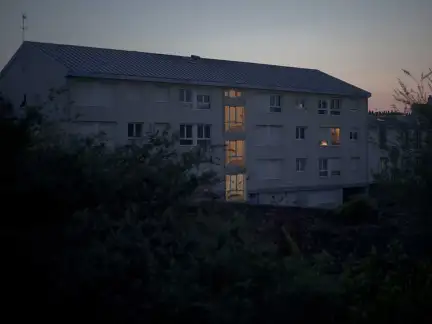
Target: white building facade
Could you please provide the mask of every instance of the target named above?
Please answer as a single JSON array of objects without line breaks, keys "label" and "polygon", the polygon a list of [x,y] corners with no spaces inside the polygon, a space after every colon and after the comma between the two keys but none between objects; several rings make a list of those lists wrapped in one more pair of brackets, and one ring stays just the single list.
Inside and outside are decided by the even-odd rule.
[{"label": "white building facade", "polygon": [[57,113],[72,120],[68,127],[84,135],[104,131],[111,142],[121,144],[143,137],[148,131],[161,130],[168,126],[180,135],[179,150],[187,150],[197,145],[213,146],[212,154],[222,162],[216,168],[222,179],[220,190],[227,200],[246,201],[250,203],[313,207],[332,207],[342,204],[344,193],[352,189],[363,190],[368,186],[370,170],[368,154],[368,103],[369,93],[319,71],[248,63],[204,59],[194,56],[188,57],[99,49],[65,45],[25,42],[0,74],[0,91],[17,107],[25,94],[28,104],[40,104],[51,89],[64,89],[50,105],[58,107]]}]

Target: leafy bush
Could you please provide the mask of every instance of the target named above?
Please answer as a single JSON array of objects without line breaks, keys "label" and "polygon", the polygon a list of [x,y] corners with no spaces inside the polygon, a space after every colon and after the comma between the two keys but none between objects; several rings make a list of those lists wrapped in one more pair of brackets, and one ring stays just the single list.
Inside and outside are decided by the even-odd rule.
[{"label": "leafy bush", "polygon": [[337,209],[336,214],[339,218],[339,219],[348,224],[356,224],[364,222],[376,221],[378,214],[375,203],[370,198],[363,196],[356,196],[341,206]]},{"label": "leafy bush", "polygon": [[[389,254],[371,254],[365,258],[343,263],[324,252],[314,255],[302,254],[296,242],[280,224],[250,218],[246,208],[227,207],[223,209],[214,204],[200,204],[194,209],[190,208],[193,197],[201,187],[211,185],[218,181],[215,173],[200,169],[201,164],[209,162],[208,158],[201,150],[180,154],[175,150],[176,137],[153,136],[148,144],[110,149],[93,140],[70,137],[58,131],[57,127],[35,114],[23,119],[2,121],[2,141],[16,134],[14,145],[5,146],[5,160],[10,169],[3,169],[1,186],[5,201],[4,209],[14,210],[14,217],[5,218],[1,233],[13,258],[4,266],[10,270],[5,277],[14,284],[8,297],[26,308],[35,308],[43,318],[63,316],[73,319],[162,322],[237,323],[259,323],[278,320],[307,321],[321,320],[334,323],[384,321],[394,318],[424,319],[428,315],[430,280],[427,270],[430,265],[403,258],[404,253],[392,247]],[[373,209],[368,202],[357,200],[342,207],[339,214],[347,222],[359,222],[370,216]],[[26,270],[18,280],[13,267]],[[282,239],[278,240],[275,233],[280,233]]]}]

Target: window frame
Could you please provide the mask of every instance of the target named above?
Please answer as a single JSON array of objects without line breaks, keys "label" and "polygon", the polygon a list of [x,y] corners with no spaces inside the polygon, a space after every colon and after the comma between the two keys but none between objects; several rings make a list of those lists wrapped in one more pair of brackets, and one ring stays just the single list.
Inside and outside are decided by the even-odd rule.
[{"label": "window frame", "polygon": [[306,110],[306,99],[302,98],[297,98],[296,101],[296,107],[297,109],[301,109]]},{"label": "window frame", "polygon": [[[196,108],[199,109],[203,110],[207,110],[211,108],[211,100],[210,95],[204,94],[197,94],[196,97],[196,101],[197,103]],[[199,100],[202,99],[207,97],[208,101],[203,100]]]},{"label": "window frame", "polygon": [[[342,101],[340,98],[332,98],[330,101],[330,115],[341,115]],[[334,104],[337,102],[337,105]]]},{"label": "window frame", "polygon": [[[212,125],[210,124],[197,124],[196,126],[195,124],[196,132],[196,145],[199,146],[203,147],[205,149],[209,149],[211,146],[211,141]],[[202,134],[200,134],[200,128],[202,128]],[[207,135],[207,131],[208,129],[208,133]]]},{"label": "window frame", "polygon": [[[245,141],[243,140],[228,140],[226,141],[225,142],[226,149],[225,160],[225,165],[228,165],[234,163],[239,162],[238,164],[244,165],[244,161]],[[242,154],[238,154],[240,153],[239,147],[242,146]],[[230,144],[233,143],[234,149],[231,149]]]},{"label": "window frame", "polygon": [[241,91],[234,89],[226,89],[228,90],[224,90],[224,97],[229,98],[241,98],[243,96],[242,91]]},{"label": "window frame", "polygon": [[[225,132],[230,131],[234,131],[240,129],[242,131],[246,130],[245,129],[244,106],[237,106],[225,105],[224,108],[224,115]],[[235,116],[234,120],[235,121],[231,120],[231,112],[232,108],[235,111],[234,116]],[[237,119],[239,119],[242,121],[237,121]],[[227,115],[227,111],[228,109],[228,113]],[[239,112],[236,111],[239,110]]]},{"label": "window frame", "polygon": [[359,134],[358,130],[351,130],[350,133],[350,140],[355,142],[358,141],[358,132]]},{"label": "window frame", "polygon": [[[296,126],[296,140],[305,140],[306,126]],[[301,136],[302,135],[304,136]]]},{"label": "window frame", "polygon": [[[136,139],[144,137],[144,131],[143,133],[144,127],[144,123],[142,122],[128,122],[128,131],[127,136],[128,134],[128,139]],[[141,126],[139,128],[139,135],[137,135],[137,126]],[[132,132],[131,130],[131,125],[132,127]],[[131,134],[132,133],[132,136]]]},{"label": "window frame", "polygon": [[319,177],[322,178],[328,178],[329,176],[329,158],[319,158],[318,163]]},{"label": "window frame", "polygon": [[[193,124],[183,123],[178,127],[180,128],[179,143],[180,146],[194,146],[194,139]],[[189,137],[187,133],[187,127],[190,127],[191,132]],[[184,127],[184,134],[182,134],[182,127]],[[187,142],[187,143],[185,142],[186,140]]]},{"label": "window frame", "polygon": [[[179,91],[179,101],[186,104],[191,104],[193,101],[193,93],[192,89],[186,88],[180,88]],[[190,100],[191,101],[186,101],[188,100],[188,96]],[[188,95],[189,93],[189,96]]]},{"label": "window frame", "polygon": [[[328,115],[329,113],[329,103],[327,99],[319,99],[318,102],[318,108],[317,113],[320,115]],[[322,106],[325,104],[325,107]]]},{"label": "window frame", "polygon": [[282,111],[282,96],[277,94],[272,94],[270,95],[269,112],[272,113],[281,113]]},{"label": "window frame", "polygon": [[[225,198],[227,201],[232,200],[236,200],[235,197],[230,199],[229,194],[234,193],[238,193],[241,198],[241,200],[245,200],[246,195],[246,174],[242,173],[238,173],[240,174],[226,174],[225,177]],[[232,186],[231,188],[232,181],[231,177],[235,177],[235,182],[234,190]],[[240,181],[239,177],[241,177]],[[240,183],[240,187],[239,189],[239,185]]]},{"label": "window frame", "polygon": [[[307,159],[305,158],[296,158],[296,172],[300,172],[298,173],[304,172],[306,171]],[[301,166],[303,167],[300,167]]]}]

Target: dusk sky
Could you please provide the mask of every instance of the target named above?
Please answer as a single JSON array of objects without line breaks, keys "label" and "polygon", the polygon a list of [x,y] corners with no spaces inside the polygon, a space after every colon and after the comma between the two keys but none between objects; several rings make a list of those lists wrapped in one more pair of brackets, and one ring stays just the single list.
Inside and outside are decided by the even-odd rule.
[{"label": "dusk sky", "polygon": [[0,70],[21,44],[21,13],[25,12],[28,17],[27,40],[81,45],[184,55],[198,54],[203,57],[245,61],[312,68],[316,68],[372,92],[369,104],[370,109],[389,109],[394,102],[391,90],[397,86],[397,77],[403,77],[401,69],[406,69],[418,75],[432,67],[432,0],[229,0],[208,1],[204,0],[0,0]]}]

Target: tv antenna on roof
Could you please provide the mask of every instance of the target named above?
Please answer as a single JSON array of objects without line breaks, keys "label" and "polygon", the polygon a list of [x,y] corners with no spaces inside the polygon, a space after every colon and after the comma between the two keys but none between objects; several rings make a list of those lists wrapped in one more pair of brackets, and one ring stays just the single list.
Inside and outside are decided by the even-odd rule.
[{"label": "tv antenna on roof", "polygon": [[22,15],[22,23],[21,27],[22,33],[22,42],[26,41],[25,40],[25,33],[28,28],[26,24],[27,15],[24,12]]}]

